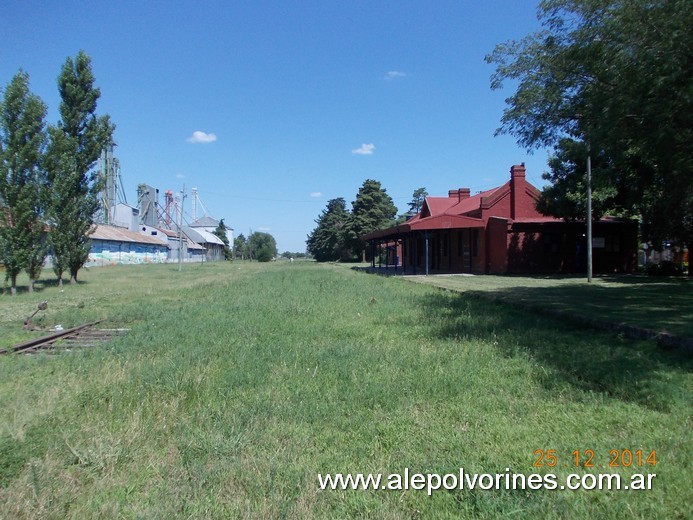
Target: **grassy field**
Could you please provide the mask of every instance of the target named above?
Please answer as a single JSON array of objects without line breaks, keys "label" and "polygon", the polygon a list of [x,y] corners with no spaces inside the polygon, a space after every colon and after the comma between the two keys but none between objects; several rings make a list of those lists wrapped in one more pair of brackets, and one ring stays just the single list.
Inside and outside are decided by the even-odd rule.
[{"label": "grassy field", "polygon": [[[21,321],[44,299],[50,302],[40,323],[67,327],[105,317],[108,326],[130,327],[129,335],[99,349],[50,355],[0,357],[0,518],[501,518],[690,518],[693,514],[691,490],[693,365],[690,355],[660,350],[651,342],[638,342],[474,297],[361,273],[339,266],[297,262],[265,264],[235,263],[186,266],[182,273],[167,265],[105,268],[86,271],[80,284],[60,290],[47,280],[36,294],[0,297],[0,347],[26,338]],[[328,473],[458,473],[461,466],[468,473],[576,474],[616,473],[626,478],[637,473],[656,473],[652,490],[438,490],[429,497],[424,490],[320,490],[317,475]],[[611,450],[656,451],[657,462],[609,468]],[[534,467],[538,450],[555,450],[557,467]],[[594,450],[593,469],[573,465],[573,451]]]},{"label": "grassy field", "polygon": [[513,305],[562,310],[566,316],[581,316],[586,318],[636,326],[659,332],[667,332],[693,339],[693,280],[687,278],[632,276],[596,276],[591,284],[583,277],[462,276],[448,276],[406,277],[410,280],[460,292],[490,294]]}]

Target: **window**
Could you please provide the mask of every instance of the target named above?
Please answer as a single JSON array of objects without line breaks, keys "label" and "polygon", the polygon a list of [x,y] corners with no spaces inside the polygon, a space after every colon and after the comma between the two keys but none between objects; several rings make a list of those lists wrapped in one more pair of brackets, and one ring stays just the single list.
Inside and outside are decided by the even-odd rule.
[{"label": "window", "polygon": [[617,235],[610,235],[605,237],[605,245],[606,251],[611,252],[620,252],[620,237]]},{"label": "window", "polygon": [[560,245],[561,241],[560,235],[553,233],[544,233],[542,237],[543,245],[543,253],[558,253],[560,249]]}]

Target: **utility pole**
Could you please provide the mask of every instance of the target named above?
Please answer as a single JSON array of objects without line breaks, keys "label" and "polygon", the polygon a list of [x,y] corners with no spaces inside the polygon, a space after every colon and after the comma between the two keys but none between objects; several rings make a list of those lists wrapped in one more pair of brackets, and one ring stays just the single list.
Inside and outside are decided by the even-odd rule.
[{"label": "utility pole", "polygon": [[182,238],[183,234],[182,232],[183,214],[183,210],[184,200],[186,196],[185,193],[185,184],[183,190],[181,194],[181,201],[179,209],[179,231],[178,235],[179,241],[179,253],[178,257],[179,271],[180,273],[182,270],[182,265],[183,245]]},{"label": "utility pole", "polygon": [[593,255],[592,232],[592,204],[591,181],[591,157],[588,153],[587,162],[587,237],[587,267],[588,283],[592,283],[593,269]]}]

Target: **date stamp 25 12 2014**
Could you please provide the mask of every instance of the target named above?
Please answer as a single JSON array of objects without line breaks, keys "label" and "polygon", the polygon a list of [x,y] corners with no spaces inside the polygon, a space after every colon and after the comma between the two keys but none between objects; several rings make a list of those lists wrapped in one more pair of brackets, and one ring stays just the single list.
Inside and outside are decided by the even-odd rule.
[{"label": "date stamp 25 12 2014", "polygon": [[650,466],[654,467],[658,463],[656,450],[647,450],[615,449],[609,450],[608,459],[600,461],[598,456],[595,460],[595,451],[591,449],[579,450],[573,450],[569,457],[564,454],[559,454],[556,449],[538,449],[534,451],[534,467],[582,467],[586,468],[593,467],[609,467],[613,468],[622,467],[637,467]]}]

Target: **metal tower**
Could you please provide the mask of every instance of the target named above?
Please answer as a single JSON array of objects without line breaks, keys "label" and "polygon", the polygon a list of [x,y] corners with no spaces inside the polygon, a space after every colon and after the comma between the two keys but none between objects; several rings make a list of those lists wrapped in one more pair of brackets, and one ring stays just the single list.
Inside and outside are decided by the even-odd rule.
[{"label": "metal tower", "polygon": [[144,225],[152,227],[156,227],[158,223],[157,204],[158,206],[158,189],[143,183],[138,185],[138,199],[139,219],[140,225]]},{"label": "metal tower", "polygon": [[194,222],[197,218],[197,205],[198,197],[197,188],[192,188],[192,219]]},{"label": "metal tower", "polygon": [[101,198],[99,210],[96,221],[103,224],[111,224],[114,219],[114,212],[116,204],[121,203],[127,203],[125,192],[123,186],[119,160],[113,156],[113,150],[115,145],[112,143],[102,150],[99,162],[99,170],[98,174],[102,182]]},{"label": "metal tower", "polygon": [[177,210],[177,206],[174,200],[173,192],[170,189],[165,192],[164,198],[165,200],[165,204],[162,212],[159,216],[159,220],[162,225],[167,229],[172,229],[175,219]]}]

